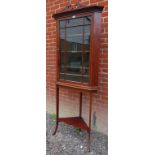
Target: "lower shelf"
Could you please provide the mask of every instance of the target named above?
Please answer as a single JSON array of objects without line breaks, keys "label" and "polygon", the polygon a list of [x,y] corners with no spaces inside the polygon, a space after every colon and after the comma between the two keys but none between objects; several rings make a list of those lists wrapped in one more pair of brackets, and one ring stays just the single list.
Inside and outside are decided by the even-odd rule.
[{"label": "lower shelf", "polygon": [[86,130],[88,133],[90,131],[89,127],[87,125],[84,120],[80,117],[70,117],[66,118],[59,118],[59,122],[64,122],[65,123],[73,126],[79,128]]}]

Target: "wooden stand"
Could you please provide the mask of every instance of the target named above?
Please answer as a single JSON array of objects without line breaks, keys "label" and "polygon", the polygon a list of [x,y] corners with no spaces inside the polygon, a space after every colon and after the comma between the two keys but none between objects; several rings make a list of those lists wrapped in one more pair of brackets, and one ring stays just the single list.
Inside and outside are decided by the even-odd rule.
[{"label": "wooden stand", "polygon": [[[65,123],[73,126],[87,131],[88,133],[88,149],[90,153],[90,142],[91,126],[91,122],[92,106],[92,92],[95,90],[93,89],[88,90],[84,89],[83,90],[76,87],[75,87],[71,89],[74,89],[79,92],[79,117],[71,117],[63,118],[59,118],[59,88],[62,87],[66,87],[71,88],[68,84],[68,87],[67,85],[63,86],[58,84],[56,86],[56,115],[57,113],[56,121],[56,125],[55,130],[53,134],[54,136],[56,133],[58,128],[59,122],[63,122]],[[82,92],[86,91],[89,93],[89,125],[86,124],[82,117]]]}]

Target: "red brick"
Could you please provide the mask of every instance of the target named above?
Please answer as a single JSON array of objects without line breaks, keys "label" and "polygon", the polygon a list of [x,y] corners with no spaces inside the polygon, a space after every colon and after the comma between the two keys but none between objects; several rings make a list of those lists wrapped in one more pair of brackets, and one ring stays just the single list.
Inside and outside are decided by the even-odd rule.
[{"label": "red brick", "polygon": [[87,5],[85,6],[89,5],[89,1],[85,1],[80,3],[82,4],[80,5]]},{"label": "red brick", "polygon": [[65,8],[66,5],[67,7],[68,2],[65,2],[60,4],[60,8]]},{"label": "red brick", "polygon": [[[101,29],[102,31],[100,35],[100,48],[99,69],[99,87],[98,85],[99,91],[93,95],[93,105],[94,109],[100,114],[98,114],[99,120],[102,120],[102,113],[103,109],[102,104],[107,104],[108,102],[108,49],[108,1],[104,0],[81,0],[81,4],[86,6],[91,5],[97,5],[104,6],[105,8],[102,14],[102,17],[101,22],[102,20]],[[52,16],[53,13],[61,11],[67,5],[68,1],[69,0],[47,0],[46,3],[46,16],[47,14],[46,21],[46,49],[47,47],[46,54],[46,62],[47,66],[46,71],[46,88],[47,100],[50,98],[51,101],[55,103],[56,88],[55,84],[56,80],[56,23]],[[67,109],[63,110],[67,112],[69,111],[71,112],[74,111],[69,109],[74,109],[74,105],[71,103],[75,102],[78,103],[79,101],[79,95],[78,93],[71,90],[64,89],[60,89],[60,102],[64,102],[71,107]],[[84,112],[87,117],[88,111],[87,107],[88,108],[89,97],[87,93],[83,93],[83,101],[85,106],[84,111]],[[77,0],[71,0],[71,2],[74,6],[76,4]]]},{"label": "red brick", "polygon": [[104,20],[104,22],[108,22],[108,17],[105,17]]},{"label": "red brick", "polygon": [[95,3],[99,2],[99,0],[90,0],[90,3]]}]

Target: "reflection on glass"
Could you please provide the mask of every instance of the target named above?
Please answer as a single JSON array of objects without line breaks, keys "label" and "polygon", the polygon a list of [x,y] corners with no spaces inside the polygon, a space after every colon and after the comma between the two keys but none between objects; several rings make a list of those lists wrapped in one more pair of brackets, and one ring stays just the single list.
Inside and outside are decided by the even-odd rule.
[{"label": "reflection on glass", "polygon": [[85,51],[89,51],[90,49],[90,25],[86,25],[88,26],[84,26],[84,49]]},{"label": "reflection on glass", "polygon": [[84,70],[84,74],[87,74],[88,76],[89,63],[89,52],[84,52],[84,68],[83,66]]},{"label": "reflection on glass", "polygon": [[67,52],[67,57],[68,55],[67,59],[68,57],[67,62],[67,73],[81,74],[82,62],[82,53],[81,52],[77,52],[75,55],[75,53]]},{"label": "reflection on glass", "polygon": [[[83,26],[80,26],[76,27],[66,28],[67,37],[74,36],[81,36],[82,37],[83,30]],[[82,43],[81,40],[80,43]]]},{"label": "reflection on glass", "polygon": [[65,20],[61,20],[60,23],[60,28],[64,28],[65,26]]},{"label": "reflection on glass", "polygon": [[[88,26],[84,26],[84,61],[83,74],[85,75],[89,75],[89,59],[90,45],[90,25],[86,25]],[[84,77],[83,80],[85,82],[89,81],[88,80],[88,76],[86,77]]]},{"label": "reflection on glass", "polygon": [[76,53],[76,52],[80,51],[81,53],[82,49],[82,38],[83,28],[81,25],[80,27],[68,28],[66,30],[66,39],[67,47],[67,51],[71,51]]},{"label": "reflection on glass", "polygon": [[[60,29],[60,73],[64,73],[65,71],[65,67],[64,69],[65,64],[64,60],[65,62],[64,48],[65,50],[65,29]],[[64,79],[65,77],[65,75],[64,74],[60,74],[60,79]]]},{"label": "reflection on glass", "polygon": [[65,45],[65,29],[60,29],[60,48],[61,52],[64,51]]},{"label": "reflection on glass", "polygon": [[64,59],[64,54],[66,53],[62,52],[60,54],[60,72],[63,72],[64,74],[64,68],[65,64]]},{"label": "reflection on glass", "polygon": [[83,82],[86,83],[88,83],[88,79],[89,80],[88,76],[84,76],[83,78]]},{"label": "reflection on glass", "polygon": [[64,73],[60,73],[60,79],[65,79],[65,74]]},{"label": "reflection on glass", "polygon": [[76,74],[73,76],[74,75],[70,75],[66,76],[67,81],[68,80],[74,78],[75,78],[75,81],[79,81],[80,83],[81,79],[81,77],[82,69],[81,71],[82,65],[82,37],[83,27],[81,26],[79,27],[67,28],[66,31],[66,40],[67,52],[68,50],[67,55],[67,61],[66,65],[67,65],[66,69],[66,73],[69,74]]},{"label": "reflection on glass", "polygon": [[85,31],[84,29],[85,35],[90,35],[90,25],[88,25],[84,26]]},{"label": "reflection on glass", "polygon": [[66,41],[67,47],[67,51],[76,53],[76,52],[80,51],[78,52],[82,51],[82,42],[81,37],[77,36],[75,37],[68,37]]},{"label": "reflection on glass", "polygon": [[83,25],[83,18],[77,18],[73,19],[70,19],[66,20],[66,25],[67,27],[79,25]]},{"label": "reflection on glass", "polygon": [[89,16],[85,17],[85,24],[91,24],[91,18],[92,17]]},{"label": "reflection on glass", "polygon": [[60,37],[61,39],[65,39],[65,29],[60,29]]},{"label": "reflection on glass", "polygon": [[72,81],[81,82],[82,76],[83,75],[78,75],[66,74],[66,79],[70,81]]}]

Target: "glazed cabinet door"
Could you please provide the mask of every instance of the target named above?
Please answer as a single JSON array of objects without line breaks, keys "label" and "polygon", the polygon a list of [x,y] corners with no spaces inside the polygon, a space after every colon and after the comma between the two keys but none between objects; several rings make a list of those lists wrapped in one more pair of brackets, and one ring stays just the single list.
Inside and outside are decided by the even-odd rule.
[{"label": "glazed cabinet door", "polygon": [[84,16],[86,17],[82,17],[71,19],[63,19],[59,21],[59,35],[60,63],[60,69],[59,67],[60,72],[59,74],[60,80],[82,83],[87,84],[89,83],[89,70],[90,64],[89,66],[90,60],[90,44],[91,20],[91,16]]}]

